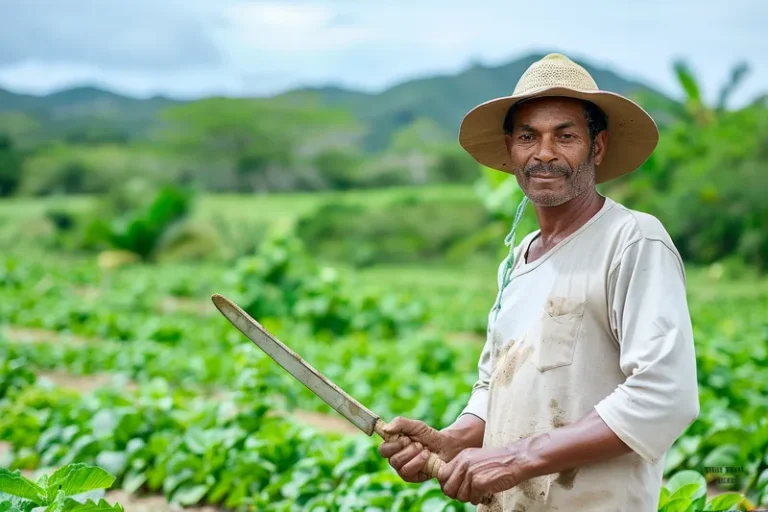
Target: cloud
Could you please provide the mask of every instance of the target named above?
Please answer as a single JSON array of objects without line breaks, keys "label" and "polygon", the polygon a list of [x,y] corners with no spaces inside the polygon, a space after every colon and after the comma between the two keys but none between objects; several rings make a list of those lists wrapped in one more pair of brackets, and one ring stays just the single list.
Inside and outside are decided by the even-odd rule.
[{"label": "cloud", "polygon": [[224,10],[224,16],[228,22],[226,37],[231,41],[236,40],[245,51],[275,51],[281,53],[292,53],[296,52],[317,53],[340,49],[366,41],[370,32],[368,28],[355,23],[354,18],[341,18],[341,22],[336,8],[326,3],[242,2],[230,6]]},{"label": "cloud", "polygon": [[350,0],[0,0],[4,4],[0,21],[0,86],[39,92],[76,84],[100,84],[124,92],[144,95],[156,92],[181,96],[216,94],[257,95],[277,93],[289,87],[332,84],[375,91],[415,77],[460,71],[473,61],[495,66],[534,51],[555,50],[612,69],[675,94],[680,92],[671,67],[673,58],[684,56],[699,74],[708,97],[713,96],[734,62],[744,58],[753,68],[737,96],[747,99],[763,91],[768,75],[760,44],[765,39],[759,22],[768,14],[768,5],[762,0],[730,0],[726,4],[684,0],[671,3],[660,0],[594,0],[588,10],[573,2],[535,3],[518,10],[505,0],[474,1],[469,9],[464,0],[365,2]]},{"label": "cloud", "polygon": [[221,62],[220,51],[210,38],[207,26],[216,12],[207,7],[196,6],[195,1],[184,2],[180,0],[137,0],[126,2],[95,0],[4,0],[3,14],[0,18],[0,66],[19,65],[28,62],[97,66],[104,69],[142,69],[148,71],[210,66]]}]

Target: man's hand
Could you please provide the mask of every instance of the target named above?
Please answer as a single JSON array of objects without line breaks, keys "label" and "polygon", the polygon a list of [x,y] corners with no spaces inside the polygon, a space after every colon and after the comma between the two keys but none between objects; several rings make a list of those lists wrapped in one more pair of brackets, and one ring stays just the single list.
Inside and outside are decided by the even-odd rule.
[{"label": "man's hand", "polygon": [[484,496],[497,493],[514,487],[525,479],[519,458],[513,451],[506,447],[498,448],[472,448],[464,450],[456,457],[439,471],[438,479],[445,495],[451,498],[477,505]]},{"label": "man's hand", "polygon": [[466,449],[439,471],[438,478],[444,493],[449,497],[462,501],[477,504],[483,495],[505,491],[535,477],[561,472],[626,454],[632,451],[604,422],[596,411],[592,410],[575,423],[511,443],[507,446],[494,448]]},{"label": "man's hand", "polygon": [[389,434],[402,434],[410,438],[410,445],[407,439],[403,438],[399,441],[382,443],[379,448],[380,454],[389,460],[389,464],[395,469],[404,481],[416,483],[426,481],[430,477],[422,472],[426,464],[430,452],[434,453],[442,460],[447,462],[453,459],[459,452],[468,447],[482,445],[482,440],[485,423],[475,416],[465,415],[453,425],[443,430],[439,431],[420,421],[397,417],[385,427],[384,431]]}]

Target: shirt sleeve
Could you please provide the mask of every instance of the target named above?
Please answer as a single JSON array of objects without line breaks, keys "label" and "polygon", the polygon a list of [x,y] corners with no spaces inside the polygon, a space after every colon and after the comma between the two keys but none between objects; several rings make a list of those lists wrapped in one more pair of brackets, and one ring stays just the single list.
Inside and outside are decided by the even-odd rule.
[{"label": "shirt sleeve", "polygon": [[[478,378],[473,385],[468,403],[459,416],[460,417],[466,414],[471,414],[487,422],[487,413],[489,397],[489,387],[492,370],[491,354],[493,349],[490,335],[493,325],[493,312],[489,312],[486,334],[486,340],[478,362]],[[500,293],[502,282],[504,266],[503,260],[498,267],[497,272],[497,293]],[[518,248],[515,252],[520,252]]]},{"label": "shirt sleeve", "polygon": [[684,267],[677,253],[662,240],[641,239],[630,244],[624,251],[619,262],[611,272],[608,282],[608,300],[610,323],[620,347],[620,367],[627,379],[594,408],[611,430],[633,450],[649,463],[654,464],[661,459],[674,442],[698,416],[699,405],[695,353],[691,321],[686,296]]},{"label": "shirt sleeve", "polygon": [[484,421],[487,421],[487,414],[489,391],[489,385],[491,374],[491,346],[490,337],[487,338],[479,360],[478,367],[478,380],[473,384],[471,395],[466,406],[460,415],[469,414],[476,416]]}]

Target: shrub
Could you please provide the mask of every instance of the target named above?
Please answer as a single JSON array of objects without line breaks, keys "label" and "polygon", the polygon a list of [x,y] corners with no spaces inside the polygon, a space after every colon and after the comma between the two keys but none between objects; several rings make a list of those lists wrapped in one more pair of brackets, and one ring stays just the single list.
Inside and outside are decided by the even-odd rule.
[{"label": "shrub", "polygon": [[255,319],[276,318],[289,318],[309,326],[313,332],[322,335],[342,335],[357,331],[363,331],[382,337],[393,337],[405,331],[419,326],[427,319],[424,305],[405,296],[386,295],[382,297],[350,293],[350,288],[337,271],[332,268],[320,265],[307,252],[303,244],[292,235],[271,233],[263,242],[255,256],[241,258],[227,278],[238,294],[236,301]]},{"label": "shrub", "polygon": [[480,230],[487,221],[487,216],[480,202],[454,200],[424,201],[406,198],[381,206],[365,206],[340,203],[327,203],[300,219],[296,226],[296,233],[318,256],[359,266],[383,263],[396,263],[413,262],[441,258],[454,244]]}]

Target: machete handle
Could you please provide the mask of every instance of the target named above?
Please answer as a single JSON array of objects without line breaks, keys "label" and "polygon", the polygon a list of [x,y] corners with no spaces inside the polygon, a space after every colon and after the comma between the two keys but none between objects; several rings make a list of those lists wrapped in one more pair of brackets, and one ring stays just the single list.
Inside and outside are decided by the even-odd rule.
[{"label": "machete handle", "polygon": [[[412,441],[409,436],[399,433],[392,435],[385,433],[383,429],[386,425],[382,420],[378,420],[374,426],[374,430],[385,442],[395,442],[405,439],[404,447],[408,446]],[[447,464],[434,453],[430,452],[424,469],[422,472],[432,478],[437,479],[440,469]],[[493,500],[493,495],[487,495],[482,498],[481,503],[488,506]]]}]

